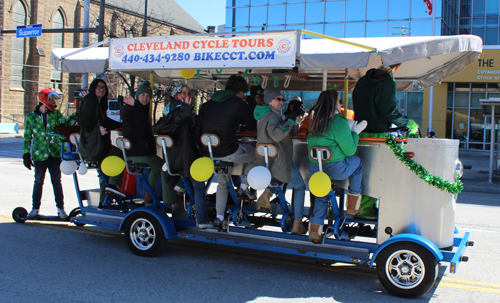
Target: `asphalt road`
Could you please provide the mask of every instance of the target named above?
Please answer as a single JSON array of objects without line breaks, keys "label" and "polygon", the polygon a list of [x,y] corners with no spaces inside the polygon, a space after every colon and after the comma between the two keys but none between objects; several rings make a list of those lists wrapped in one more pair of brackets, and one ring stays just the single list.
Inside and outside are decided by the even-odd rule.
[{"label": "asphalt road", "polygon": [[[406,300],[392,296],[382,288],[373,269],[340,264],[323,264],[316,261],[267,253],[233,249],[178,240],[172,241],[157,258],[136,257],[128,248],[123,235],[113,230],[86,226],[82,228],[64,223],[14,223],[11,217],[12,210],[20,205],[30,211],[33,179],[33,171],[28,171],[22,164],[22,140],[18,138],[0,138],[0,232],[3,242],[0,246],[0,297],[2,302],[34,301],[39,302],[270,302],[401,302]],[[446,264],[440,267],[440,279],[428,293],[412,302],[498,302],[500,298],[500,244],[500,196],[484,193],[461,193],[458,198],[456,224],[461,233],[469,231],[476,246],[467,249],[468,262],[460,265],[456,274],[450,274]],[[63,184],[67,211],[78,206],[71,176],[63,176]],[[45,214],[55,214],[56,209],[48,177],[44,189],[41,212]],[[95,173],[91,171],[79,179],[82,188],[96,188],[98,183]]]}]

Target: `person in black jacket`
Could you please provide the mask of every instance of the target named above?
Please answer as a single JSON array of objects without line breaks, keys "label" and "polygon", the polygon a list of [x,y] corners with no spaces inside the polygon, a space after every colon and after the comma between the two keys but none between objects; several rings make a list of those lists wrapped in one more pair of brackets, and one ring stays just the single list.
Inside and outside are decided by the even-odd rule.
[{"label": "person in black jacket", "polygon": [[[164,204],[171,204],[175,199],[174,184],[168,181],[167,172],[163,172],[162,168],[164,161],[156,155],[156,144],[149,118],[149,103],[152,96],[151,86],[149,81],[144,81],[142,85],[136,90],[136,99],[130,96],[124,97],[124,104],[121,110],[121,117],[123,121],[123,136],[131,141],[131,149],[127,151],[127,158],[135,162],[148,164],[151,168],[148,181],[152,188],[155,189],[157,180],[161,174],[162,182],[162,198]],[[152,203],[152,199],[149,192],[146,191],[144,200],[146,204]]]},{"label": "person in black jacket", "polygon": [[[98,162],[99,167],[104,159],[109,156],[117,156],[122,158],[122,152],[116,147],[111,145],[110,132],[111,130],[122,127],[122,124],[107,117],[108,103],[108,88],[104,80],[100,79],[95,79],[91,84],[89,88],[89,93],[84,97],[78,117],[78,122],[79,126],[85,128],[89,133],[94,128],[96,124],[100,124],[100,130],[102,137],[104,147],[102,152],[97,156],[95,157]],[[126,196],[118,189],[122,184],[123,172],[117,176],[109,178],[109,182],[107,188],[102,180],[100,182],[100,200],[99,205],[101,208],[104,201],[104,191],[110,191],[122,197]],[[99,114],[95,115],[97,111]]]},{"label": "person in black jacket", "polygon": [[[180,174],[184,177],[190,177],[190,168],[193,162],[202,155],[198,148],[194,133],[196,118],[193,108],[190,88],[184,84],[177,84],[174,88],[171,95],[171,101],[164,112],[165,116],[161,118],[155,126],[155,130],[158,135],[167,135],[171,137],[174,143],[172,147],[168,149],[168,156],[171,172]],[[213,223],[209,221],[206,200],[205,183],[197,181],[191,178],[191,182],[193,186],[195,203],[197,228],[203,229],[212,227]],[[172,179],[174,183],[177,183],[178,177]]]},{"label": "person in black jacket", "polygon": [[[201,106],[199,115],[200,123],[199,135],[206,133],[216,134],[220,140],[220,144],[212,149],[215,160],[219,160],[236,163],[253,163],[246,165],[246,172],[255,164],[255,149],[250,145],[240,144],[236,135],[241,119],[249,120],[253,117],[253,113],[246,102],[243,99],[245,94],[248,90],[248,85],[245,79],[240,76],[233,75],[228,79],[225,90],[221,90],[214,93],[211,100],[205,103]],[[223,223],[228,194],[228,188],[223,175],[217,175],[218,183],[216,198],[216,205],[217,217],[214,222],[214,227],[219,228]],[[245,200],[255,200],[256,198],[250,189],[246,180],[246,176],[243,176],[242,183],[237,192],[238,199]],[[203,145],[203,151],[205,156],[209,155],[208,148]],[[231,167],[229,169],[228,175],[231,175]]]},{"label": "person in black jacket", "polygon": [[[397,105],[397,86],[392,74],[397,70],[400,64],[397,64],[389,66],[381,66],[377,69],[371,69],[367,71],[366,75],[359,79],[352,93],[353,107],[355,113],[354,120],[359,121],[365,120],[369,123],[364,132],[373,133],[384,133],[388,131],[392,123],[399,127],[407,126],[409,123],[409,118],[398,112]],[[413,125],[416,122],[412,121]]]}]

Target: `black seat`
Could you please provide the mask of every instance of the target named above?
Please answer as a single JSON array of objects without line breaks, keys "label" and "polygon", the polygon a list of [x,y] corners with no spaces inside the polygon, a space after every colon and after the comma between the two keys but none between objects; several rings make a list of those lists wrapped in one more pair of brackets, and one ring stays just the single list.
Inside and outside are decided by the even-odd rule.
[{"label": "black seat", "polygon": [[227,174],[228,172],[228,168],[234,166],[234,163],[225,161],[219,161],[215,160],[214,163],[214,168],[217,173],[222,174]]},{"label": "black seat", "polygon": [[127,163],[127,165],[129,169],[131,172],[141,174],[144,168],[148,168],[149,166],[148,164],[144,163],[139,163],[132,161],[128,160]]}]

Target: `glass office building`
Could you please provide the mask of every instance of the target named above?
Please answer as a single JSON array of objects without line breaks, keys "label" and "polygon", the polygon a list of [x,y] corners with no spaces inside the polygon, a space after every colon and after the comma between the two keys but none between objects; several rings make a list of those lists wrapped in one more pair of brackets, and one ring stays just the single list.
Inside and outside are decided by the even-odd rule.
[{"label": "glass office building", "polygon": [[421,36],[471,34],[479,36],[483,39],[485,45],[497,45],[499,40],[499,0],[345,0],[226,0],[226,20],[225,25],[226,31],[282,30],[289,29],[304,29],[340,38],[359,37],[379,37],[401,35]]},{"label": "glass office building", "polygon": [[[481,37],[485,46],[492,46],[493,51],[498,52],[500,20],[499,21],[500,0],[227,0],[225,32],[238,32],[268,30],[283,30],[304,29],[339,38],[366,37],[418,36],[472,34]],[[488,150],[487,119],[483,117],[479,99],[496,96],[500,96],[499,81],[484,82],[473,78],[461,80],[455,78],[455,82],[446,84],[441,95],[446,97],[436,100],[436,94],[433,102],[446,102],[447,111],[443,118],[447,122],[435,130],[439,137],[460,139],[462,148]],[[426,129],[425,121],[424,92],[401,92],[399,96],[401,111],[422,125]],[[289,92],[301,95],[309,102],[314,102],[314,93]]]}]

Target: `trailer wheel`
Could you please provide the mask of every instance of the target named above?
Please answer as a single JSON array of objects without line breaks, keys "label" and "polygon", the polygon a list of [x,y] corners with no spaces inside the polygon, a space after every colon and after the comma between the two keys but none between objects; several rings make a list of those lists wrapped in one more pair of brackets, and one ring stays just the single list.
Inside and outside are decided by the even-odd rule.
[{"label": "trailer wheel", "polygon": [[232,215],[232,219],[233,223],[237,226],[241,226],[243,222],[244,223],[248,221],[246,214],[242,211],[240,207],[236,207],[233,211]]},{"label": "trailer wheel", "polygon": [[436,280],[438,271],[437,265],[437,261],[433,254],[427,249],[418,244],[410,242],[399,242],[388,246],[381,251],[377,257],[376,262],[376,267],[378,278],[385,289],[396,296],[408,298],[421,296],[427,292],[432,286]]},{"label": "trailer wheel", "polygon": [[26,209],[22,207],[18,207],[14,209],[12,215],[14,221],[18,223],[23,223],[27,220],[25,219],[28,213]]},{"label": "trailer wheel", "polygon": [[187,215],[189,220],[194,221],[196,221],[196,208],[194,202],[191,202],[188,206],[187,211]]},{"label": "trailer wheel", "polygon": [[[69,215],[70,218],[77,217],[81,216],[81,211],[79,207],[77,207],[71,211]],[[85,224],[83,223],[74,223],[76,226],[81,227],[85,226]]]},{"label": "trailer wheel", "polygon": [[157,218],[150,214],[145,212],[137,212],[130,215],[126,222],[125,231],[127,243],[130,249],[136,254],[140,256],[146,256],[148,257],[157,255],[161,250],[166,241],[162,227]]}]

